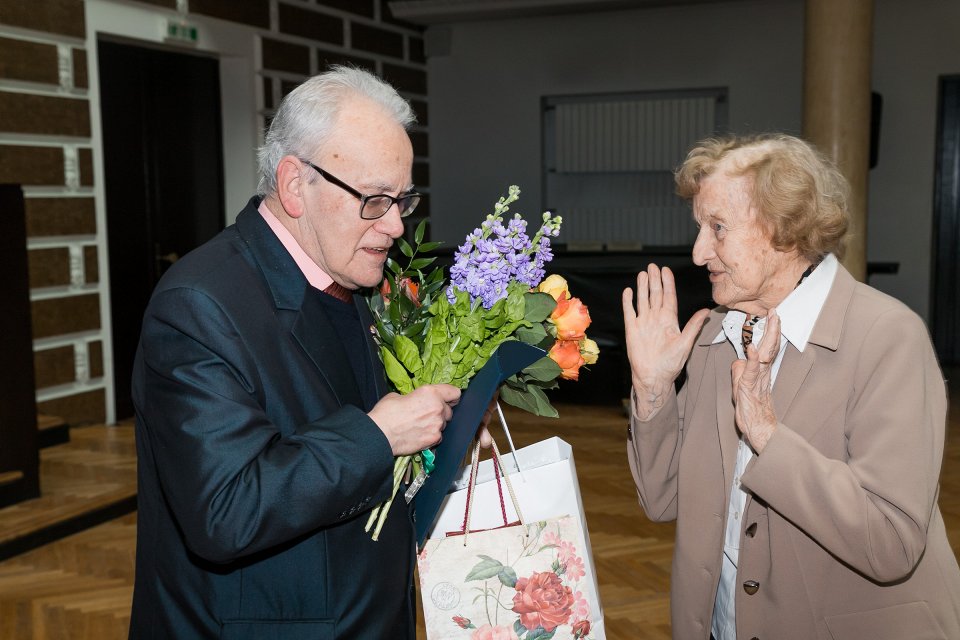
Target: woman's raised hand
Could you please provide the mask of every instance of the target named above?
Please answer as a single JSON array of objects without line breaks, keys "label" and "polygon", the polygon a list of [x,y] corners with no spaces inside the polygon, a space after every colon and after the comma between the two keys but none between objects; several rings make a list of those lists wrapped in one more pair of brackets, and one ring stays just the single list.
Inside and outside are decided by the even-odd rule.
[{"label": "woman's raised hand", "polygon": [[627,352],[631,367],[633,388],[636,397],[635,412],[641,421],[650,419],[659,411],[669,394],[669,389],[685,364],[696,338],[709,314],[709,309],[700,309],[687,322],[681,332],[679,328],[676,287],[673,273],[667,266],[662,269],[651,263],[646,270],[638,273],[635,305],[633,289],[625,288],[622,297]]}]

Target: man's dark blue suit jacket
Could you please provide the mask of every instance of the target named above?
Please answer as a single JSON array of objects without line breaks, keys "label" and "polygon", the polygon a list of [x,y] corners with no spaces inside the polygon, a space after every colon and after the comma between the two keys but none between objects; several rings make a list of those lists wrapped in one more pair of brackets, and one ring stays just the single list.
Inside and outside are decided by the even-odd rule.
[{"label": "man's dark blue suit jacket", "polygon": [[[372,338],[365,353],[347,353],[323,307],[324,303],[257,211],[259,200],[253,198],[232,226],[176,263],[158,284],[146,312],[133,376],[139,477],[136,579],[130,638],[192,639],[413,638],[413,528],[408,507],[398,498],[377,543],[363,529],[370,509],[390,495],[393,459],[388,440],[366,414],[354,371],[366,357],[377,381],[378,398],[388,391]],[[364,327],[373,323],[360,297],[354,299]]]}]

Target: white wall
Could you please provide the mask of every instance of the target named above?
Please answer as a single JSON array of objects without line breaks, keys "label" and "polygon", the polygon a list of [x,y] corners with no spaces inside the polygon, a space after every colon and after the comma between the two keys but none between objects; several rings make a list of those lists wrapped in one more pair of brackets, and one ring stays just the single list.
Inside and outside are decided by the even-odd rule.
[{"label": "white wall", "polygon": [[[450,26],[450,53],[428,58],[430,100],[431,212],[434,238],[456,245],[489,212],[495,199],[513,182],[524,190],[518,209],[533,222],[541,209],[540,97],[547,95],[635,91],[722,86],[729,89],[729,127],[739,133],[773,130],[800,133],[802,111],[803,1],[742,0],[728,3],[458,24]],[[874,276],[870,283],[899,297],[926,318],[928,307],[937,74],[960,72],[960,4],[955,0],[876,0],[874,88],[885,96],[879,167],[871,172],[868,260],[900,262],[898,275]]]}]

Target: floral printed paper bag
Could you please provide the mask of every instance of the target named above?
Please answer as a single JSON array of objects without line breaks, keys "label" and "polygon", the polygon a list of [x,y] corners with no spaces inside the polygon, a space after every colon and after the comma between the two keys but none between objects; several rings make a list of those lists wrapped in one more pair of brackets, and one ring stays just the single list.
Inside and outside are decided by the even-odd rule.
[{"label": "floral printed paper bag", "polygon": [[589,553],[578,518],[566,516],[560,518],[471,533],[466,539],[461,535],[428,540],[418,558],[418,564],[427,636],[433,639],[500,640],[604,639],[602,615]]}]

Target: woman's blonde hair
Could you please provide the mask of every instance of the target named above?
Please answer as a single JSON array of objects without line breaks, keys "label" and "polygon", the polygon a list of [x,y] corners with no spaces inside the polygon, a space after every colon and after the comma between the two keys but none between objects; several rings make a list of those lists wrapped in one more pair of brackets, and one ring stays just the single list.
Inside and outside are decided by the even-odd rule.
[{"label": "woman's blonde hair", "polygon": [[812,263],[818,263],[828,252],[842,257],[849,226],[847,203],[850,187],[835,165],[804,140],[783,133],[772,133],[749,136],[730,136],[706,139],[698,143],[675,173],[677,192],[684,199],[691,199],[699,193],[701,181],[715,172],[722,163],[724,172],[730,175],[748,177],[752,185],[751,201],[756,208],[760,220],[770,233],[772,245],[780,251],[796,250]]}]

